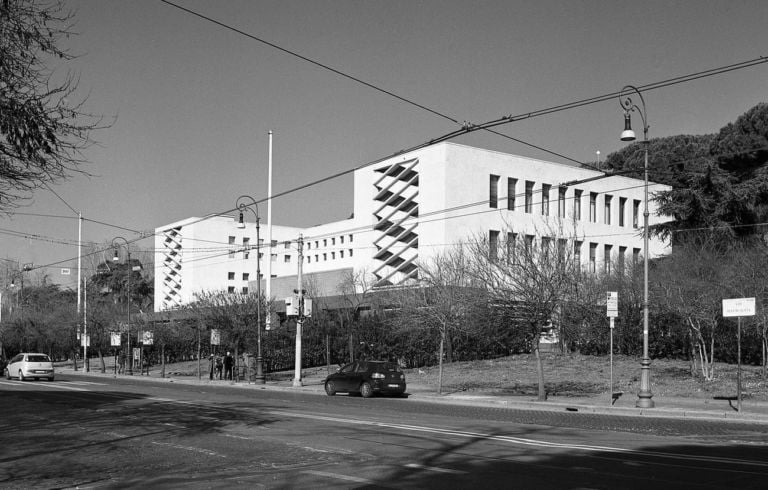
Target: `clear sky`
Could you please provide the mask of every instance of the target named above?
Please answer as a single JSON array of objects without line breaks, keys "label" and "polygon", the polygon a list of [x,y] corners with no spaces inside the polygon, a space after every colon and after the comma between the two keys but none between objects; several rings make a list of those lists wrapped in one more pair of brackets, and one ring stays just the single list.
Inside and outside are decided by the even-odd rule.
[{"label": "clear sky", "polygon": [[[72,51],[83,55],[70,66],[80,77],[80,89],[89,95],[86,110],[117,118],[111,128],[92,134],[100,144],[87,151],[89,177],[78,175],[52,189],[87,219],[83,227],[83,241],[107,242],[116,236],[134,239],[133,230],[148,231],[177,220],[233,209],[237,197],[246,193],[260,200],[267,195],[267,131],[274,130],[274,190],[275,194],[360,165],[457,129],[454,123],[155,0],[73,0],[66,3],[77,11],[77,36],[68,40]],[[183,6],[457,119],[479,123],[617,91],[627,84],[641,85],[768,55],[768,1],[602,1],[426,0],[416,1],[304,0],[174,0]],[[754,67],[645,93],[651,137],[714,132],[768,96],[768,63]],[[617,99],[496,128],[506,134],[579,161],[592,161],[621,147],[618,136],[624,124]],[[69,207],[51,193],[42,189],[15,215],[0,217],[0,257],[40,266],[76,258],[77,221]],[[352,210],[351,175],[274,200],[273,223],[304,226],[347,218]],[[554,161],[566,160],[498,136],[478,132],[455,140],[460,143]],[[73,284],[77,276],[60,277],[60,268],[75,261],[36,271],[61,284]],[[135,243],[136,250],[152,248],[151,238]],[[8,234],[8,230],[36,237],[22,239]],[[22,213],[56,215],[51,219]]]}]

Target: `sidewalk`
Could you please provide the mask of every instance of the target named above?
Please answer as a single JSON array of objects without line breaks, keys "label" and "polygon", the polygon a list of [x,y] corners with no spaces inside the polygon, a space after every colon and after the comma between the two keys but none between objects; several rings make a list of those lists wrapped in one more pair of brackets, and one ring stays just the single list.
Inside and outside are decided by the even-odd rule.
[{"label": "sidewalk", "polygon": [[[407,391],[410,399],[426,402],[476,406],[507,407],[511,409],[541,411],[559,411],[600,414],[671,418],[687,418],[744,421],[768,424],[768,402],[743,399],[741,412],[736,411],[737,400],[672,397],[654,396],[655,408],[635,408],[637,395],[633,393],[624,393],[611,404],[607,394],[600,397],[551,397],[545,402],[537,401],[535,397],[498,395],[492,393],[464,392],[437,394],[434,388],[409,379]],[[85,373],[80,369],[75,371],[69,366],[56,368],[57,373],[68,375],[84,375],[96,377],[117,377],[146,382],[196,384],[257,390],[300,391],[325,396],[323,383],[327,372],[323,367],[303,370],[302,387],[293,387],[292,373],[271,373],[264,384],[242,381],[209,380],[207,371],[199,381],[196,376],[179,375],[180,373],[166,372],[166,377],[161,379],[159,369],[153,369],[148,376],[136,373],[132,376],[116,374],[109,370],[105,373],[95,370]]]}]

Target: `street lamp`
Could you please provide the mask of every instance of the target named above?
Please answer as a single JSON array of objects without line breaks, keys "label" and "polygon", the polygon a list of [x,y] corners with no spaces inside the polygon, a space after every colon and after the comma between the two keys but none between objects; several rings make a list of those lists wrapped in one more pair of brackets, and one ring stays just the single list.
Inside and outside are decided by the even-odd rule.
[{"label": "street lamp", "polygon": [[[127,240],[122,237],[117,237],[112,240],[112,247],[116,249],[113,258],[113,262],[119,262],[118,248],[124,245],[127,253],[128,272],[127,279],[127,325],[128,337],[127,344],[126,369],[125,373],[129,375],[133,375],[132,367],[133,363],[133,359],[131,347],[131,320],[130,311],[131,295],[130,280],[132,272],[130,248]],[[122,244],[118,243],[120,241],[124,242]]]},{"label": "street lamp", "polygon": [[[236,206],[239,211],[238,228],[245,229],[244,214],[247,209],[256,215],[256,231],[257,255],[256,253],[257,275],[256,279],[257,285],[257,345],[256,372],[255,381],[261,384],[265,384],[265,378],[263,370],[263,364],[261,334],[261,286],[260,257],[260,218],[258,204],[251,196],[243,195],[236,200]],[[252,202],[249,205],[241,201],[248,199]],[[256,210],[250,208],[251,204]]]},{"label": "street lamp", "polygon": [[[651,361],[649,355],[649,327],[648,294],[649,221],[648,198],[648,131],[649,127],[644,99],[639,89],[631,85],[624,86],[619,95],[619,101],[624,113],[625,127],[620,137],[621,141],[636,141],[635,133],[631,128],[631,112],[637,111],[642,119],[644,138],[644,204],[643,223],[644,255],[643,259],[644,271],[643,322],[643,357],[641,361],[641,367],[640,390],[636,406],[640,408],[654,408],[650,383],[650,369]],[[631,97],[632,93],[636,93],[640,100],[640,106],[634,103]]]}]

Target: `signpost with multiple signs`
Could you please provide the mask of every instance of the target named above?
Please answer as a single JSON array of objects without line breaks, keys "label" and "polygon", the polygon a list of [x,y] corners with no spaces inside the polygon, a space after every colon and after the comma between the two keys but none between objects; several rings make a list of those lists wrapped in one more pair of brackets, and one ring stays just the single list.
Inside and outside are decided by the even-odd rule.
[{"label": "signpost with multiple signs", "polygon": [[738,360],[737,381],[737,410],[741,412],[742,389],[741,388],[741,316],[755,316],[755,297],[748,298],[722,299],[723,311],[723,317],[737,317],[737,356]]}]

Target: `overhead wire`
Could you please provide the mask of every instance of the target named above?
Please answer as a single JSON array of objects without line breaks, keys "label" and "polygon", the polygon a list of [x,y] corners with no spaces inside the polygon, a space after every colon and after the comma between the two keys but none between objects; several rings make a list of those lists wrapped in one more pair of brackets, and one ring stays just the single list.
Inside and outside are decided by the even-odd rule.
[{"label": "overhead wire", "polygon": [[[479,125],[465,124],[461,129],[450,132],[422,143],[389,155],[293,188],[273,195],[270,199],[276,199],[290,194],[349,174],[392,158],[437,144],[480,129],[491,128],[501,125],[572,109],[608,100],[618,96],[621,92],[613,92],[606,94],[517,115],[508,115]],[[638,87],[639,91],[643,92],[720,74],[751,67],[768,62],[768,58],[762,56],[753,59],[672,78]],[[152,236],[154,233],[144,232],[85,218],[82,219],[136,233],[141,235],[136,241]],[[240,208],[231,209],[212,214],[187,223],[186,226],[209,219],[213,216],[231,213]],[[268,198],[262,198],[244,206],[248,207],[265,202]],[[166,3],[172,4],[166,0],[160,0]],[[60,261],[56,263],[62,263],[67,261]]]},{"label": "overhead wire", "polygon": [[[309,63],[347,79],[399,100],[405,103],[428,112],[450,122],[461,125],[463,127],[471,126],[470,122],[462,122],[458,119],[443,112],[419,103],[369,82],[298,53],[235,27],[193,10],[179,5],[168,0],[158,0],[161,2],[223,28],[263,44]],[[551,154],[582,165],[588,165],[580,161],[562,154],[491,129],[485,129],[488,132],[544,152]]]}]

